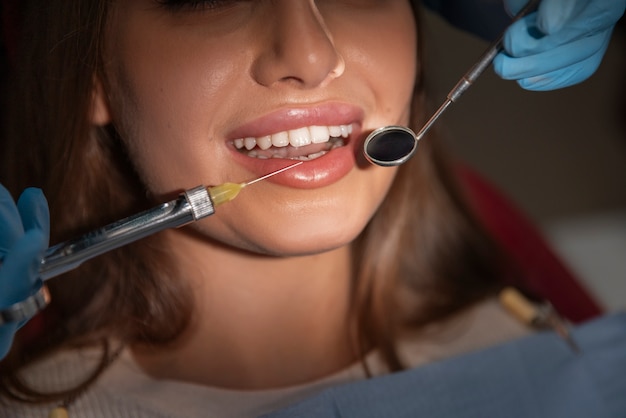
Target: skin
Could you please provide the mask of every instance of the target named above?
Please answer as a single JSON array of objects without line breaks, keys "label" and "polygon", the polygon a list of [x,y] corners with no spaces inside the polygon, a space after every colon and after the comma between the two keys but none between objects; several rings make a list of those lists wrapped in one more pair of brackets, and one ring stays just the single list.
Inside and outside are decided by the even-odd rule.
[{"label": "skin", "polygon": [[[351,140],[355,150],[368,132],[382,125],[407,124],[417,59],[415,25],[407,0],[284,0],[228,1],[213,10],[168,10],[150,0],[117,1],[112,14],[106,45],[106,79],[96,82],[92,122],[99,125],[114,122],[149,193],[162,200],[196,185],[248,180],[257,176],[235,155],[227,140],[233,131],[277,112],[337,105],[359,110],[358,132]],[[245,190],[236,200],[218,208],[216,214],[188,228],[166,232],[182,274],[195,290],[197,314],[190,328],[173,347],[158,350],[134,347],[136,360],[151,375],[223,387],[246,389],[277,387],[306,382],[333,372],[354,361],[347,321],[350,284],[350,245],[379,206],[394,178],[395,169],[360,165],[353,162],[347,174],[330,182],[318,181],[325,174],[321,169],[288,185],[266,180]]]}]

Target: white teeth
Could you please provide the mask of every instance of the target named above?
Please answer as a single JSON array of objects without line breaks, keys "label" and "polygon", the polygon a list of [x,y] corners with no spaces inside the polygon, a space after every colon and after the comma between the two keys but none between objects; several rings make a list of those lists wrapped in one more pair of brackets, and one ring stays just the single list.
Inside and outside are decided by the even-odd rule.
[{"label": "white teeth", "polygon": [[292,151],[296,148],[280,147],[274,147],[268,150],[262,150],[259,148],[255,148],[251,150],[246,150],[244,146],[240,150],[245,153],[248,157],[263,159],[277,158],[282,159],[289,159],[307,161],[313,160],[322,156],[329,152],[331,150],[341,147],[345,145],[343,138],[331,138],[330,141],[325,144],[323,149],[317,152],[306,155],[294,155]]},{"label": "white teeth", "polygon": [[272,145],[272,141],[271,136],[267,135],[256,140],[257,145],[263,150],[269,149]]},{"label": "white teeth", "polygon": [[328,143],[325,149],[318,152],[307,155],[300,156],[291,158],[297,160],[308,161],[313,160],[320,157],[324,155],[329,151],[343,146],[345,145],[343,139],[339,138],[332,138]]},{"label": "white teeth", "polygon": [[246,149],[251,150],[256,146],[256,142],[255,138],[251,137],[249,137],[244,139],[244,145]]},{"label": "white teeth", "polygon": [[340,137],[341,135],[341,127],[339,126],[330,126],[329,129],[329,135],[333,137]]},{"label": "white teeth", "polygon": [[312,143],[318,144],[327,142],[332,138],[347,138],[352,132],[352,125],[339,125],[335,126],[313,126],[300,128],[288,131],[280,132],[258,138],[250,137],[235,139],[232,144],[241,151],[244,147],[249,152],[257,147],[262,150],[266,150],[272,147],[281,148],[290,145],[293,147],[300,147],[308,145]]},{"label": "white teeth", "polygon": [[325,154],[326,154],[327,151],[319,151],[321,152],[310,154],[306,157],[310,160],[317,158]]},{"label": "white teeth", "polygon": [[271,135],[271,141],[273,146],[276,147],[284,147],[288,145],[289,145],[289,136],[288,132],[284,131],[286,132],[282,132]]},{"label": "white teeth", "polygon": [[321,143],[328,142],[330,136],[328,127],[324,126],[311,126],[309,129],[311,137],[311,143]]},{"label": "white teeth", "polygon": [[291,146],[295,147],[299,147],[307,145],[311,143],[311,137],[309,129],[305,127],[306,128],[301,128],[289,131],[289,142]]}]

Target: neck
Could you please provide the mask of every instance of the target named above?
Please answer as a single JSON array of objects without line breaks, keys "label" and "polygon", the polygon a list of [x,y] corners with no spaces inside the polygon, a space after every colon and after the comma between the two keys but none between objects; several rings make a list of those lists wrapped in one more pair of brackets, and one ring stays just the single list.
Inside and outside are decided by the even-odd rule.
[{"label": "neck", "polygon": [[258,389],[282,387],[307,382],[335,372],[356,360],[350,342],[350,325],[348,319],[350,280],[351,275],[350,249],[346,247],[316,255],[287,258],[257,256],[230,249],[211,247],[207,251],[207,243],[190,237],[177,237],[177,250],[181,255],[183,271],[191,282],[195,305],[194,321],[175,345],[164,349],[150,350],[135,347],[134,354],[139,364],[150,374],[156,377],[187,381],[213,386],[236,389]]}]

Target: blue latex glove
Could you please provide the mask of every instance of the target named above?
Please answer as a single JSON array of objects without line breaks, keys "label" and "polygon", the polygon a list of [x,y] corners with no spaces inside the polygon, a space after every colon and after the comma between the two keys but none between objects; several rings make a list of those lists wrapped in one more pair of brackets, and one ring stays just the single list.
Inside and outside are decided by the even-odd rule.
[{"label": "blue latex glove", "polygon": [[[47,202],[41,190],[32,188],[26,189],[15,204],[10,193],[0,184],[0,253],[4,258],[0,270],[0,309],[6,308],[31,296],[35,290],[38,279],[38,268],[42,254],[48,246],[49,236],[49,215]],[[11,323],[0,326],[0,359],[6,355],[11,346],[14,334],[23,323]]]},{"label": "blue latex glove", "polygon": [[[626,0],[542,0],[537,11],[520,20],[507,30],[504,41],[505,52],[499,54],[494,61],[494,70],[502,78],[517,81],[522,88],[529,90],[543,91],[557,89],[573,85],[583,81],[592,75],[598,67],[606,51],[614,26],[623,14],[626,7]],[[504,0],[511,14],[515,14],[525,4],[527,0]]]}]

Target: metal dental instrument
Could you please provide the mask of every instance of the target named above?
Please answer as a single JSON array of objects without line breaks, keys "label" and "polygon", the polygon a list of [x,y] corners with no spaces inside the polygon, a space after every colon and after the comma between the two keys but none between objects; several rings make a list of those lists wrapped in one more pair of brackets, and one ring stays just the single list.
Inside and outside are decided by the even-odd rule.
[{"label": "metal dental instrument", "polygon": [[553,306],[548,302],[537,305],[529,300],[518,290],[512,287],[506,287],[500,292],[499,297],[501,304],[523,323],[529,326],[546,329],[552,329],[571,349],[575,354],[581,354],[581,349],[573,337],[565,320],[561,317]]},{"label": "metal dental instrument", "polygon": [[302,164],[302,161],[295,163],[248,182],[240,183],[225,183],[215,186],[199,186],[185,191],[176,199],[140,213],[113,223],[88,233],[76,239],[61,243],[51,247],[45,252],[39,271],[41,279],[45,281],[66,272],[74,269],[87,260],[165,229],[179,227],[209,216],[215,213],[215,207],[234,199],[243,188]]},{"label": "metal dental instrument", "polygon": [[[418,143],[436,121],[452,103],[457,101],[460,97],[474,82],[492,62],[495,57],[503,48],[504,31],[501,36],[491,44],[479,59],[459,81],[448,94],[447,98],[416,135],[407,127],[397,126],[387,126],[374,130],[366,139],[364,143],[364,155],[368,161],[380,166],[398,166],[409,160],[416,151]],[[511,25],[534,10],[541,0],[530,0],[526,5],[512,20]]]}]

